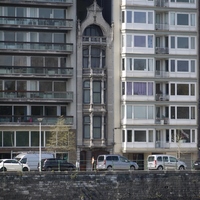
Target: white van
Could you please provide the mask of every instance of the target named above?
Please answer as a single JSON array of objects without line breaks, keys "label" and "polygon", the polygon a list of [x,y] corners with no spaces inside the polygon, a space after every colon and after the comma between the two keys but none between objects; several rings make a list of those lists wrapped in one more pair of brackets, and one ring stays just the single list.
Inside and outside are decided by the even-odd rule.
[{"label": "white van", "polygon": [[[30,168],[30,170],[38,170],[37,167],[38,167],[39,159],[39,153],[30,153],[26,152],[28,153],[21,153],[16,156],[15,159],[24,164],[27,164]],[[50,158],[54,158],[54,154],[52,153],[42,153],[41,155],[41,159]]]},{"label": "white van", "polygon": [[161,154],[163,155],[149,155],[147,159],[147,168],[150,170],[171,170],[185,170],[187,166],[186,165],[185,163],[177,159],[176,157],[169,155]]}]

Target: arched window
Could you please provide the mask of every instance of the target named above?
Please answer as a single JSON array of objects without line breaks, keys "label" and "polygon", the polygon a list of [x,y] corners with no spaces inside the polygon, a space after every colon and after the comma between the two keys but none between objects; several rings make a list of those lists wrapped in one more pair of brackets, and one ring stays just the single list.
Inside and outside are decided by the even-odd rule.
[{"label": "arched window", "polygon": [[103,35],[102,31],[100,27],[96,25],[91,25],[87,27],[84,31],[83,36],[103,36]]}]

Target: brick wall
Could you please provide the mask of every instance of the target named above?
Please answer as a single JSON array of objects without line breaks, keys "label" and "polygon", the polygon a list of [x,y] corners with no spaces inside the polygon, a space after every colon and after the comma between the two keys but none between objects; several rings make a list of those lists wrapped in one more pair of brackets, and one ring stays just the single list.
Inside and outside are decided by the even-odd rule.
[{"label": "brick wall", "polygon": [[43,172],[41,173],[37,172],[15,173],[0,173],[0,200],[13,200],[11,199],[20,200],[62,200],[103,200],[145,200],[149,199],[154,200],[158,199],[163,200],[187,200],[200,199],[200,175],[198,172],[188,171],[161,172],[155,171],[151,172],[145,171],[135,171],[133,172],[77,172],[73,173],[57,172]]}]

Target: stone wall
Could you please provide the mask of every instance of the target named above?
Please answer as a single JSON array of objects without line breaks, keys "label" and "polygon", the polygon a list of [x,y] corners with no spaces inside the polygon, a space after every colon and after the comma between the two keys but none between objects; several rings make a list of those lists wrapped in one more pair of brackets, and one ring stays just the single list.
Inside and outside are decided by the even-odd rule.
[{"label": "stone wall", "polygon": [[0,173],[0,200],[55,200],[98,200],[149,200],[147,199],[154,200],[187,200],[200,199],[200,175],[198,172],[190,171],[173,171],[169,172],[159,171],[135,171],[131,172],[74,172],[70,173],[66,172],[41,172],[43,173],[35,172],[13,173]]}]

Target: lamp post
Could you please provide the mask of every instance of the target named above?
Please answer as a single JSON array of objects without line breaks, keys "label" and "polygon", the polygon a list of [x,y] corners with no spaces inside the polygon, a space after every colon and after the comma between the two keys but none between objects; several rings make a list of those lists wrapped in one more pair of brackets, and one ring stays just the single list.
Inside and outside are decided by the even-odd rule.
[{"label": "lamp post", "polygon": [[37,119],[39,123],[39,172],[41,172],[41,125],[43,118],[39,118]]}]

